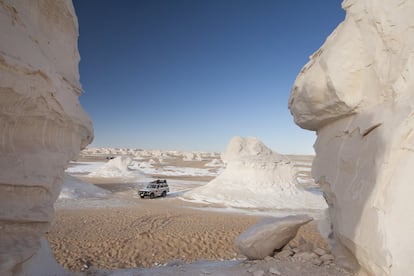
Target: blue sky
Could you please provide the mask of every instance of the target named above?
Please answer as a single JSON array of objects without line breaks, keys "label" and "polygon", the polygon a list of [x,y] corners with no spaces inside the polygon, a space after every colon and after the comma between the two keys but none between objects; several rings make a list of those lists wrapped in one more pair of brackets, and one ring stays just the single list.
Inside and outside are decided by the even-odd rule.
[{"label": "blue sky", "polygon": [[316,137],[312,132],[300,129],[294,123],[287,106],[291,88],[300,69],[308,60],[310,55],[320,47],[327,37],[344,18],[345,14],[338,0],[120,0],[73,0],[79,23],[80,74],[84,92],[80,99],[84,108],[90,115],[94,124],[95,138],[92,146],[190,150],[223,151],[233,136],[255,136],[275,151],[283,153],[313,153],[312,146]]}]

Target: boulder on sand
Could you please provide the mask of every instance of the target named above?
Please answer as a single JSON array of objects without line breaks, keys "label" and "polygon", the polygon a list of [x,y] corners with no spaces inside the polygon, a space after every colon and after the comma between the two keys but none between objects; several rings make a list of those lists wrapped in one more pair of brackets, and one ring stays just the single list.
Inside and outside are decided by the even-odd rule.
[{"label": "boulder on sand", "polygon": [[236,245],[240,252],[248,258],[252,260],[257,259],[261,259],[271,255],[274,251],[283,247],[291,240],[295,237],[300,227],[301,226],[313,220],[310,216],[304,215],[295,215],[281,218],[268,217],[263,219],[258,223],[252,226],[240,235],[236,240]]}]

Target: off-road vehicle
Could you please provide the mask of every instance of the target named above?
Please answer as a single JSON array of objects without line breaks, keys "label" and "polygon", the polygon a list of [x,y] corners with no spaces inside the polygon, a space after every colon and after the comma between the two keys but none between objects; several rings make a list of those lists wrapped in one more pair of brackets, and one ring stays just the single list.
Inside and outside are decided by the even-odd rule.
[{"label": "off-road vehicle", "polygon": [[146,186],[148,187],[139,190],[138,193],[141,198],[148,197],[152,198],[159,197],[159,196],[166,197],[166,196],[169,191],[169,187],[167,183],[167,180],[158,180],[160,179],[152,181]]}]

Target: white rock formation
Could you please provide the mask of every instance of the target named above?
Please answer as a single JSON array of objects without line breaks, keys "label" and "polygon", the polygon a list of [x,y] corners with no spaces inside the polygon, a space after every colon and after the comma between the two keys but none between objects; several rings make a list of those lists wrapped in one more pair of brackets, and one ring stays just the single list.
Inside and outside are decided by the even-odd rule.
[{"label": "white rock formation", "polygon": [[250,227],[244,232],[238,236],[235,242],[236,246],[242,254],[251,260],[263,259],[267,256],[271,256],[274,251],[282,248],[291,240],[295,237],[300,227],[308,222],[312,221],[312,217],[305,215],[298,215],[294,216],[289,216],[281,218],[273,217],[262,218],[258,223]]},{"label": "white rock formation", "polygon": [[[92,172],[91,172],[86,176],[90,177],[94,177],[115,178],[125,178],[123,179],[132,178],[135,180],[141,179],[145,179],[146,177],[143,172],[136,167],[136,162],[132,162],[132,158],[125,156],[118,156],[113,159],[109,160],[106,164]],[[135,165],[133,169],[130,168],[130,165]]]},{"label": "white rock formation", "polygon": [[196,154],[191,152],[183,152],[183,161],[192,161],[196,160]]},{"label": "white rock formation", "polygon": [[298,186],[296,182],[296,170],[293,163],[286,157],[273,152],[262,143],[255,138],[248,138],[234,137],[231,141],[222,157],[223,161],[228,164],[225,169],[220,175],[204,186],[198,187],[184,194],[184,198],[222,204],[229,206],[238,207],[268,208],[277,209],[325,209],[327,206],[322,196],[311,193]]},{"label": "white rock formation", "polygon": [[36,275],[37,269],[43,269],[42,275],[64,275],[53,262],[44,234],[48,231],[49,224],[53,216],[53,204],[59,194],[65,166],[76,154],[92,140],[92,124],[77,100],[81,92],[78,69],[79,57],[77,48],[78,24],[71,0],[59,0],[23,1],[1,0],[0,5],[0,166],[0,275]]},{"label": "white rock formation", "polygon": [[213,159],[209,162],[204,165],[207,167],[220,167],[224,166],[223,162],[221,160],[217,159],[213,158],[215,159]]},{"label": "white rock formation", "polygon": [[342,5],[346,12],[346,18],[328,38],[324,44],[311,58],[297,77],[289,102],[289,106],[297,124],[304,128],[317,131],[317,140],[315,145],[316,157],[312,169],[315,180],[321,184],[328,202],[333,231],[338,241],[354,255],[364,271],[371,275],[407,275],[414,271],[414,206],[413,202],[414,188],[412,182],[414,172],[414,1],[391,0],[387,1],[358,0],[345,0]]}]

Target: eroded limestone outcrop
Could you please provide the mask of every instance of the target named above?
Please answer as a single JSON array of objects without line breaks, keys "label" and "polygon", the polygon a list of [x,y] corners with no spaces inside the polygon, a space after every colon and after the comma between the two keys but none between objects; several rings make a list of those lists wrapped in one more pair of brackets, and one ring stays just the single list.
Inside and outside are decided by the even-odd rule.
[{"label": "eroded limestone outcrop", "polygon": [[318,212],[322,210],[326,209],[327,205],[322,196],[306,190],[298,185],[296,178],[297,171],[293,163],[285,156],[274,152],[256,138],[252,137],[243,138],[236,135],[230,142],[226,150],[222,156],[223,161],[227,164],[225,170],[214,179],[207,184],[203,186],[195,188],[190,191],[185,193],[183,197],[192,200],[221,204],[233,207],[251,208],[288,209],[292,210],[311,209]]},{"label": "eroded limestone outcrop", "polygon": [[334,237],[354,255],[364,271],[372,275],[406,275],[414,270],[414,221],[413,186],[414,169],[414,2],[398,0],[382,1],[360,0],[345,0],[342,5],[346,12],[346,17],[304,67],[296,79],[289,103],[289,107],[298,125],[304,128],[317,131],[317,140],[315,144],[316,156],[312,170],[315,180],[321,184],[328,202]]},{"label": "eroded limestone outcrop", "polygon": [[82,109],[78,100],[81,90],[78,70],[79,56],[77,48],[78,25],[72,2],[68,0],[12,1],[0,0],[0,271],[0,275],[19,274],[27,274],[36,275],[36,271],[45,275],[49,274],[48,269],[54,269],[47,262],[52,260],[45,237],[53,214],[53,204],[59,194],[63,176],[63,171],[69,161],[92,140],[92,125],[87,115]]}]

